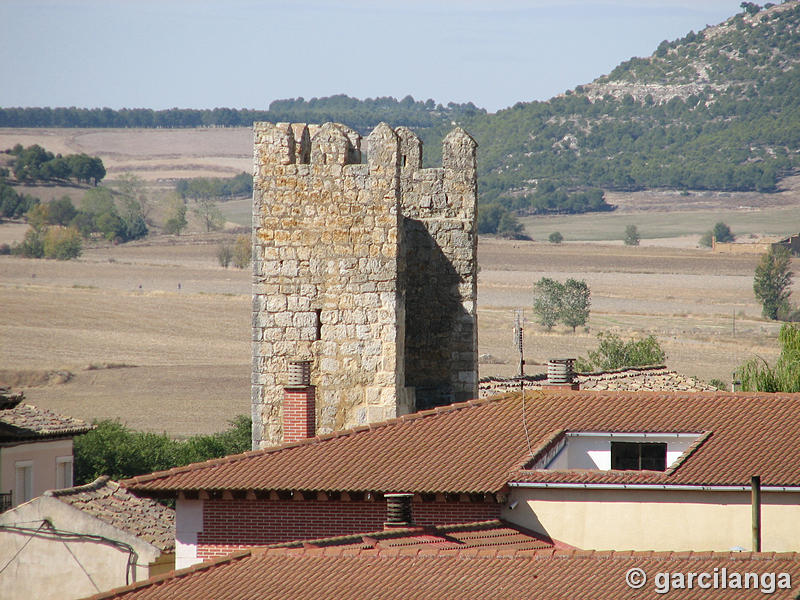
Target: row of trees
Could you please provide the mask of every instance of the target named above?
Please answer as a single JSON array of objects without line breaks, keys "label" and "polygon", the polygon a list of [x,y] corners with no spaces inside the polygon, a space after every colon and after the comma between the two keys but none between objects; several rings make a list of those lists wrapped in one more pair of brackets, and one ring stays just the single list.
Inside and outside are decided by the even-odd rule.
[{"label": "row of trees", "polygon": [[136,127],[150,128],[209,127],[250,127],[254,121],[291,122],[323,122],[332,120],[345,123],[363,132],[373,129],[381,120],[411,127],[429,127],[451,119],[455,116],[481,114],[487,112],[470,102],[463,104],[449,103],[445,106],[432,100],[418,101],[409,95],[400,100],[390,97],[360,100],[342,94],[329,97],[306,100],[302,98],[277,100],[271,103],[268,110],[242,109],[220,107],[212,109],[190,109],[172,108],[167,110],[94,108],[90,109],[71,107],[20,108],[14,107],[0,108],[0,127],[113,127],[117,128]]},{"label": "row of trees", "polygon": [[231,178],[201,178],[181,179],[176,182],[175,191],[184,199],[213,198],[221,199],[253,195],[252,175],[244,172]]},{"label": "row of trees", "polygon": [[106,175],[106,171],[102,161],[99,157],[92,157],[86,154],[56,155],[35,144],[26,148],[18,144],[7,152],[15,157],[12,166],[13,175],[19,182],[30,183],[42,181],[65,181],[74,180],[78,182],[92,183],[96,186]]},{"label": "row of trees", "polygon": [[249,417],[239,416],[231,422],[228,430],[210,435],[195,435],[183,441],[170,439],[166,434],[149,433],[132,430],[115,421],[96,421],[94,430],[74,438],[75,485],[88,483],[102,475],[107,475],[114,479],[122,479],[192,463],[244,452],[251,449],[251,421]]}]

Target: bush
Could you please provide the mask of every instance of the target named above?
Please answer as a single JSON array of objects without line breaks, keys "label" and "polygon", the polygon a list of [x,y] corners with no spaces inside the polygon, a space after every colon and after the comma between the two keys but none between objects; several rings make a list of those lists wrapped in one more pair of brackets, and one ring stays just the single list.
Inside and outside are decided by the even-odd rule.
[{"label": "bush", "polygon": [[576,362],[576,370],[580,372],[605,371],[641,366],[650,366],[664,364],[665,354],[655,337],[651,335],[643,339],[633,340],[625,342],[617,335],[609,332],[600,332],[598,336],[600,343],[596,351],[590,351],[587,359],[579,358]]},{"label": "bush", "polygon": [[45,258],[51,258],[61,260],[67,260],[76,258],[82,253],[82,240],[80,232],[77,229],[69,227],[54,226],[47,229],[44,234],[43,239],[43,252]]},{"label": "bush", "polygon": [[233,257],[233,249],[229,243],[223,243],[218,247],[217,254],[217,258],[220,266],[227,269],[230,264]]},{"label": "bush", "polygon": [[563,235],[560,232],[556,231],[556,232],[551,233],[548,238],[549,242],[554,244],[558,244],[562,243],[563,239]]},{"label": "bush", "polygon": [[31,227],[26,233],[22,242],[16,245],[12,249],[12,254],[28,258],[42,258],[44,255],[44,245],[41,231]]},{"label": "bush", "polygon": [[243,235],[237,236],[237,238],[232,251],[232,260],[233,264],[236,268],[243,269],[250,265],[252,254],[252,247],[250,237]]},{"label": "bush", "polygon": [[757,357],[751,359],[739,367],[736,372],[737,378],[741,380],[743,391],[782,392],[800,392],[800,327],[786,324],[781,327],[778,340],[781,345],[781,353],[774,367],[770,366],[764,359]]},{"label": "bush", "polygon": [[76,485],[88,483],[102,475],[107,475],[114,479],[122,479],[183,465],[247,451],[251,448],[251,422],[249,417],[240,416],[232,420],[227,430],[216,434],[193,436],[184,441],[171,440],[167,435],[134,431],[115,421],[106,420],[95,423],[96,429],[74,438],[75,481]]}]

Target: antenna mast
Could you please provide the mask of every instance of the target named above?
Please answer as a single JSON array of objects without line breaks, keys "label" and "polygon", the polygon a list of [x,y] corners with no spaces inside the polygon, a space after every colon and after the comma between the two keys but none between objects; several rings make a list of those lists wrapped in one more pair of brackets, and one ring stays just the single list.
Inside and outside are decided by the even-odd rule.
[{"label": "antenna mast", "polygon": [[518,350],[519,358],[519,376],[520,378],[524,377],[524,363],[525,365],[523,350],[523,328],[524,318],[522,309],[517,309],[515,312],[514,339],[514,343]]}]

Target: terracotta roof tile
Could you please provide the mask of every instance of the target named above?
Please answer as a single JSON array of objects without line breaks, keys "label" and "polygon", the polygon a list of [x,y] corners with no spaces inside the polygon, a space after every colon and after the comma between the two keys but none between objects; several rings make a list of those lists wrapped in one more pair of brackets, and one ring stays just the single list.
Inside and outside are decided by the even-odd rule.
[{"label": "terracotta roof tile", "polygon": [[538,550],[552,547],[555,543],[546,536],[500,520],[428,527],[413,527],[314,540],[288,542],[271,546],[268,551],[274,553],[280,553],[291,550],[296,551],[312,548],[319,549],[320,553],[332,554],[357,551],[363,555],[395,549],[399,552],[410,551],[417,553],[452,554],[479,548],[488,549],[495,554],[515,554],[521,551]]},{"label": "terracotta roof tile", "polygon": [[[440,493],[497,493],[505,490],[508,481],[587,483],[637,483],[709,485],[748,485],[750,476],[758,473],[764,486],[800,486],[800,435],[800,394],[644,392],[526,392],[524,406],[520,394],[449,406],[396,420],[291,444],[137,477],[122,483],[133,490],[168,495],[183,490],[293,490]],[[520,471],[558,431],[674,432],[695,433],[703,437],[672,471],[666,473],[619,471]]]},{"label": "terracotta roof tile", "polygon": [[94,427],[79,419],[59,415],[48,410],[25,404],[19,404],[11,408],[0,410],[0,441],[4,441],[73,435],[84,433],[90,430]]},{"label": "terracotta roof tile", "polygon": [[[405,598],[452,599],[533,598],[543,600],[574,598],[592,598],[598,600],[634,599],[660,596],[656,591],[658,573],[709,573],[710,578],[738,573],[788,573],[793,584],[800,580],[800,554],[675,553],[629,552],[539,551],[524,557],[481,556],[473,552],[457,554],[418,554],[407,556],[392,550],[354,554],[336,554],[284,549],[280,551],[250,551],[93,596],[91,600],[166,600],[182,598],[229,600],[293,598],[298,599],[338,598],[343,600],[368,598],[383,599]],[[757,586],[746,589],[700,589],[696,581],[691,589],[669,589],[668,598],[701,598],[709,600],[763,598],[770,583],[759,580]],[[626,584],[626,573],[633,568],[641,569],[648,579],[642,589],[633,589]],[[794,592],[777,588],[770,598],[792,598]]]},{"label": "terracotta roof tile", "polygon": [[155,546],[165,552],[173,552],[175,545],[175,511],[149,498],[139,498],[106,476],[102,476],[90,484],[63,489],[46,491],[45,495],[53,497],[119,529],[127,532]]}]

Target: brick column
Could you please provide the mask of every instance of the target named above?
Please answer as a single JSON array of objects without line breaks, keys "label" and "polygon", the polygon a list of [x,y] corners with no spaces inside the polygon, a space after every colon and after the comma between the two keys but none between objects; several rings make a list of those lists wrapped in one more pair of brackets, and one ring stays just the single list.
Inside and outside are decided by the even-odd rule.
[{"label": "brick column", "polygon": [[308,385],[306,386],[288,387],[284,388],[283,409],[283,443],[289,443],[312,437],[314,437],[316,421],[315,412],[315,386]]}]

